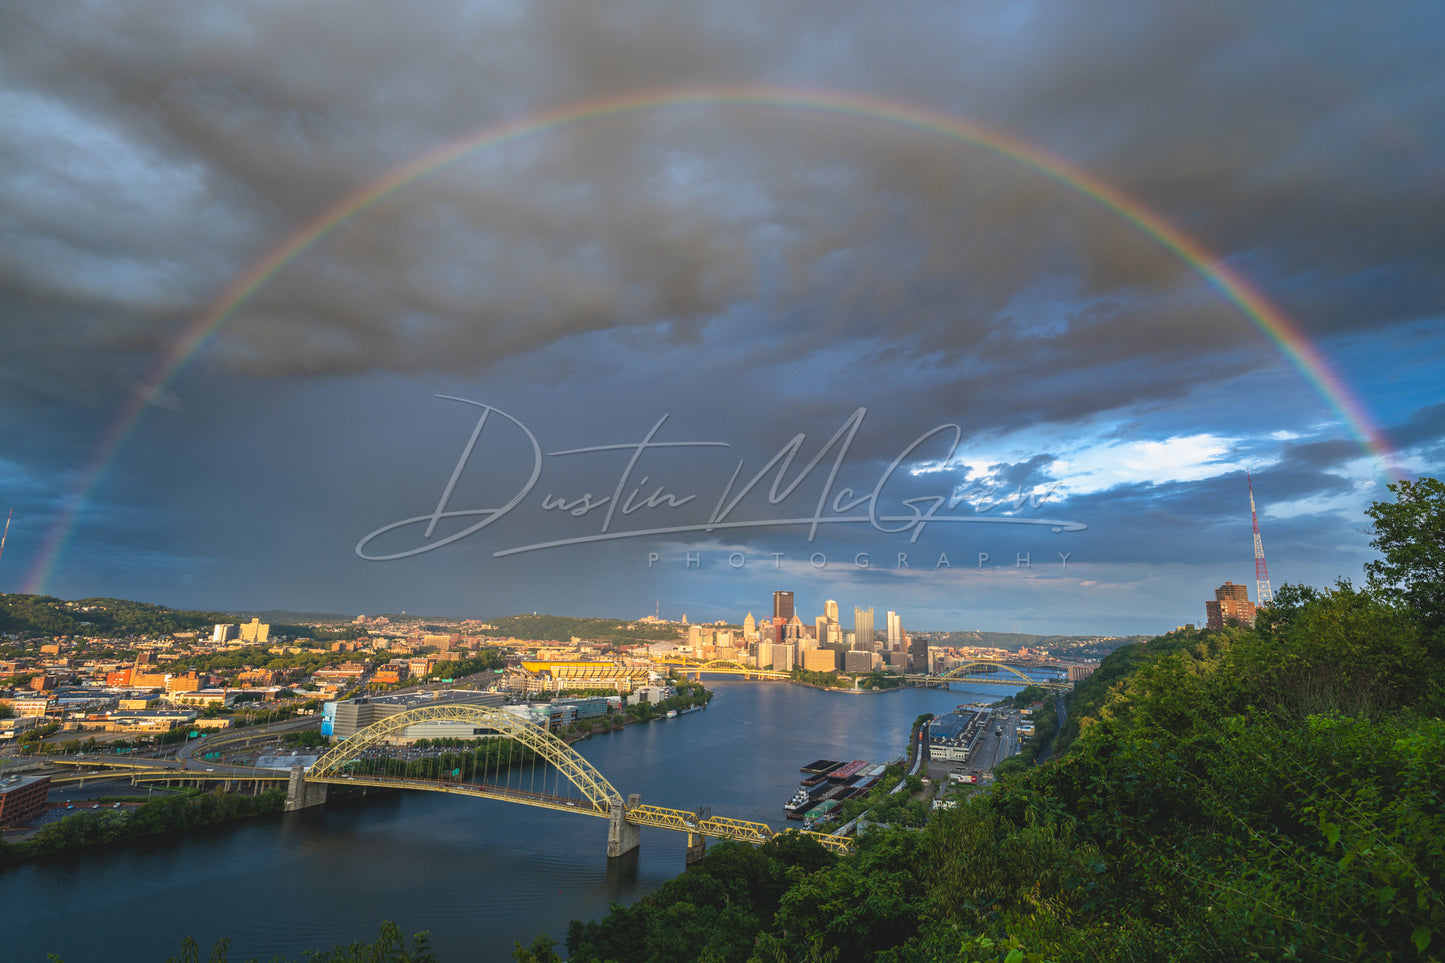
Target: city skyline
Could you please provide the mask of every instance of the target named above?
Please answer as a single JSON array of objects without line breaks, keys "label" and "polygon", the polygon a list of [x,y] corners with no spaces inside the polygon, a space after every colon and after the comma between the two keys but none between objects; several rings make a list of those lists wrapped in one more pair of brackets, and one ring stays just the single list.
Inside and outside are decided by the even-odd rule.
[{"label": "city skyline", "polygon": [[1439,10],[1393,2],[1368,18],[1305,14],[1268,4],[931,7],[821,15],[808,4],[735,4],[694,17],[623,2],[569,12],[441,2],[420,13],[361,1],[340,34],[328,9],[239,4],[178,19],[166,3],[18,7],[0,39],[5,244],[0,244],[0,508],[10,517],[0,560],[0,591],[129,598],[206,611],[411,611],[466,619],[535,611],[632,619],[658,610],[707,622],[757,608],[780,583],[799,596],[902,613],[906,627],[1100,635],[1155,634],[1201,619],[1200,604],[1222,583],[1257,584],[1251,489],[1272,586],[1360,581],[1371,549],[1366,510],[1392,479],[1445,474],[1445,280],[1437,213],[1445,203]]}]

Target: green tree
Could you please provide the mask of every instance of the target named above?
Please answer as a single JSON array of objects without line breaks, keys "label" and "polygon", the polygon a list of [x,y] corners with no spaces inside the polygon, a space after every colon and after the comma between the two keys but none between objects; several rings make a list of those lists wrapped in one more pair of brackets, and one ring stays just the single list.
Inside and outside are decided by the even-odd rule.
[{"label": "green tree", "polygon": [[1445,483],[1433,478],[1425,477],[1413,482],[1405,480],[1387,486],[1397,496],[1394,502],[1376,502],[1367,511],[1373,520],[1374,539],[1371,544],[1384,557],[1365,566],[1369,587],[1387,599],[1413,611],[1427,632],[1438,637],[1445,628]]},{"label": "green tree", "polygon": [[555,952],[554,948],[557,944],[557,940],[550,938],[544,934],[539,934],[529,946],[525,947],[519,942],[514,943],[513,959],[519,963],[563,963],[563,958]]}]

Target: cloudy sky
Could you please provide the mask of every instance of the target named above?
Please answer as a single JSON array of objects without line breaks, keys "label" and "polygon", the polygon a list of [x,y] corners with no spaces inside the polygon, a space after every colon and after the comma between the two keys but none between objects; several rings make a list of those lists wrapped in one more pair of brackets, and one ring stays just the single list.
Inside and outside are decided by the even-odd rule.
[{"label": "cloudy sky", "polygon": [[905,628],[1148,634],[1199,621],[1216,585],[1254,580],[1246,469],[1250,470],[1273,584],[1359,579],[1370,553],[1365,509],[1391,479],[1445,471],[1445,24],[1435,4],[1177,3],[697,3],[126,3],[8,4],[0,20],[0,507],[15,513],[0,562],[0,590],[128,597],[186,607],[494,616],[517,612],[739,620],[788,588],[807,619],[827,600],[902,612]]}]

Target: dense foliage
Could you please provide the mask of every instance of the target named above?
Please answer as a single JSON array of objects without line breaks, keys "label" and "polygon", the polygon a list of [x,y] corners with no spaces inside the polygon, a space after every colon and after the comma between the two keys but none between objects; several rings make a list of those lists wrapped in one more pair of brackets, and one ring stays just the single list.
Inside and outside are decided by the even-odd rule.
[{"label": "dense foliage", "polygon": [[[631,907],[617,907],[596,923],[574,923],[566,939],[571,960],[903,961],[1432,960],[1445,959],[1445,742],[1439,564],[1445,517],[1445,489],[1428,480],[1398,489],[1404,508],[1375,506],[1377,544],[1385,558],[1370,570],[1371,589],[1282,586],[1254,629],[1176,633],[1118,650],[1073,695],[1058,741],[1069,749],[1050,762],[1003,775],[992,790],[967,797],[954,809],[934,811],[922,830],[894,830],[863,836],[851,858],[834,859],[793,841],[784,852],[719,845],[697,866]],[[517,958],[548,960],[542,940]]]},{"label": "dense foliage", "polygon": [[190,797],[166,796],[133,808],[83,810],[47,825],[29,839],[15,844],[0,843],[0,864],[61,851],[210,825],[256,814],[282,811],[286,796],[285,788],[276,788],[251,796],[232,793],[207,793]]}]

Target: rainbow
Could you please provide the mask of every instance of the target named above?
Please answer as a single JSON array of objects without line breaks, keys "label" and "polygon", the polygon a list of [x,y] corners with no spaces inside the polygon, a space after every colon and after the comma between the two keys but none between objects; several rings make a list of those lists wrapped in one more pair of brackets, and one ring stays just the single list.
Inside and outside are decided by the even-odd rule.
[{"label": "rainbow", "polygon": [[43,594],[82,509],[149,406],[222,325],[278,272],[353,218],[389,196],[475,152],[569,125],[659,109],[688,109],[726,106],[808,110],[871,120],[931,133],[987,149],[1102,205],[1173,254],[1248,318],[1307,379],[1346,425],[1365,452],[1393,479],[1400,478],[1391,446],[1360,403],[1298,327],[1236,271],[1167,220],[1109,184],[1013,136],[934,110],[868,95],[759,86],[731,85],[644,92],[585,101],[496,125],[416,157],[342,200],[305,224],[231,282],[207,310],[180,336],[134,393],[100,441],[63,504],[26,581],[25,592]]}]

